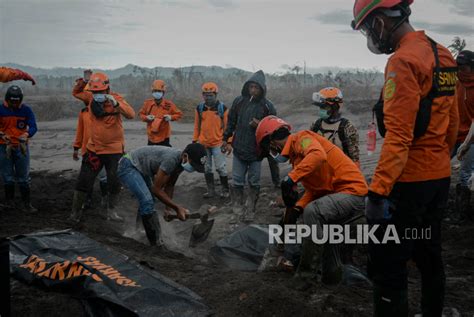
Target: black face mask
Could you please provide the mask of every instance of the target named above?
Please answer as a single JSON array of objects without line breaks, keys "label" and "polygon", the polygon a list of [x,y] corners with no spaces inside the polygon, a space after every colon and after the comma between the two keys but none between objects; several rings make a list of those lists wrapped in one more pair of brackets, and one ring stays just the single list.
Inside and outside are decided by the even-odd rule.
[{"label": "black face mask", "polygon": [[110,113],[105,111],[104,108],[105,103],[100,103],[93,100],[91,104],[91,110],[94,116],[98,118],[102,118],[108,116],[119,115],[119,112],[112,112]]},{"label": "black face mask", "polygon": [[214,95],[210,95],[208,96],[204,96],[204,100],[206,105],[210,107],[215,106],[215,105],[217,102],[217,97]]}]

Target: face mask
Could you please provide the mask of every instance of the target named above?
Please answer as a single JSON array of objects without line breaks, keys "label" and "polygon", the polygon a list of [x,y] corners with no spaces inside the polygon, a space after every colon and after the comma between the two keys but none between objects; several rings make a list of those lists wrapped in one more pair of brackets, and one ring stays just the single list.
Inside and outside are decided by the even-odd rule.
[{"label": "face mask", "polygon": [[212,95],[208,95],[210,96],[204,96],[204,100],[206,105],[212,106],[215,105],[217,99],[216,96]]},{"label": "face mask", "polygon": [[152,95],[154,98],[154,99],[158,100],[162,99],[163,95],[163,92],[153,92]]},{"label": "face mask", "polygon": [[101,103],[105,102],[107,98],[106,99],[106,94],[98,93],[97,94],[93,94],[93,98],[95,102]]},{"label": "face mask", "polygon": [[290,159],[287,157],[283,156],[279,153],[276,154],[276,155],[272,152],[270,152],[271,157],[278,163],[285,163]]},{"label": "face mask", "polygon": [[375,44],[371,35],[368,35],[367,38],[367,46],[370,51],[374,54],[379,55],[383,54],[383,53],[376,44]]},{"label": "face mask", "polygon": [[194,167],[188,162],[184,163],[181,164],[181,165],[184,170],[189,173],[191,173],[195,171]]},{"label": "face mask", "polygon": [[329,118],[330,116],[329,111],[327,110],[320,109],[319,112],[319,117],[324,120]]}]

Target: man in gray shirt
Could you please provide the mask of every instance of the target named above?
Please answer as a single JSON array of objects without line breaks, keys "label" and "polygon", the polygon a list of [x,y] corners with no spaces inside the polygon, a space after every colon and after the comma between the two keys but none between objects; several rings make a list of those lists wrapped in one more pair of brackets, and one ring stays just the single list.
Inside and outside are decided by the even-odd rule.
[{"label": "man in gray shirt", "polygon": [[139,203],[139,213],[142,219],[147,237],[151,245],[157,245],[161,247],[162,243],[160,237],[160,227],[158,218],[154,209],[154,205],[153,194],[169,208],[175,210],[179,219],[185,222],[188,211],[183,207],[177,204],[172,200],[175,184],[182,171],[203,173],[206,156],[205,148],[199,143],[190,144],[182,151],[178,149],[162,146],[147,146],[139,148],[124,155],[119,164],[118,171],[118,175],[122,183],[126,187],[132,192]]}]

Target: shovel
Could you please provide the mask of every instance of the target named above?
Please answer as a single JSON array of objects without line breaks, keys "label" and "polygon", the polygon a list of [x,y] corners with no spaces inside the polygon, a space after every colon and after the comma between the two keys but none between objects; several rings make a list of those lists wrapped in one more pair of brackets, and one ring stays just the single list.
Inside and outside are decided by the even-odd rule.
[{"label": "shovel", "polygon": [[[200,219],[200,223],[194,224],[193,226],[189,244],[190,247],[195,247],[199,243],[204,242],[208,237],[210,233],[214,223],[214,219],[208,219],[209,214],[207,213],[203,215],[199,213],[190,213],[192,214],[187,214],[186,219]],[[164,215],[164,220],[168,222],[179,218],[177,215]]]}]

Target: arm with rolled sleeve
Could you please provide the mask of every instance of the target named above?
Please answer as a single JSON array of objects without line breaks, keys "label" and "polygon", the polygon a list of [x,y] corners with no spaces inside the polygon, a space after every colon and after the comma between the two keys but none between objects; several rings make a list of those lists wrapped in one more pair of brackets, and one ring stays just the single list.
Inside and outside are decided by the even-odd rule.
[{"label": "arm with rolled sleeve", "polygon": [[85,91],[84,89],[86,86],[86,82],[81,78],[77,79],[75,84],[73,88],[72,95],[76,98],[82,101],[87,105],[91,102],[93,98],[93,94],[89,91]]},{"label": "arm with rolled sleeve", "polygon": [[401,175],[408,160],[409,149],[413,140],[413,133],[422,91],[416,77],[416,67],[410,63],[401,59],[392,58],[387,66],[386,74],[396,74],[392,77],[386,78],[386,84],[384,90],[387,89],[387,83],[390,79],[394,83],[389,87],[393,90],[393,94],[390,92],[385,92],[384,109],[384,122],[387,130],[380,157],[372,182],[370,186],[370,191],[382,196],[388,196],[397,180]]}]

